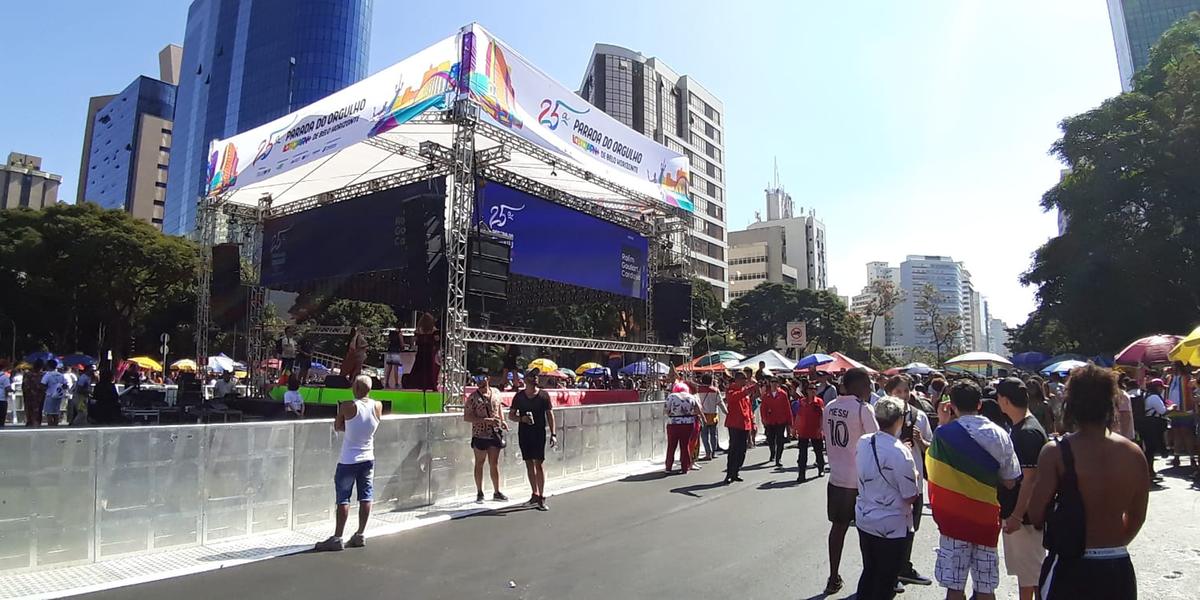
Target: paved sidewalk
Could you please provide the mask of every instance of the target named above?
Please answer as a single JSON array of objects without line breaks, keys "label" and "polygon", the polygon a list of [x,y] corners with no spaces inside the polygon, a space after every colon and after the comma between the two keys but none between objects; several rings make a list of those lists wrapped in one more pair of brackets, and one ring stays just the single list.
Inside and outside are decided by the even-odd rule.
[{"label": "paved sidewalk", "polygon": [[[332,532],[333,523],[321,527],[251,537],[239,540],[71,567],[0,576],[0,598],[58,598],[237,566],[310,550],[316,542],[327,538]],[[474,497],[455,498],[419,510],[373,513],[366,534],[368,538],[390,535],[483,512],[525,503],[530,491],[527,485],[504,490],[511,499],[507,502],[474,503]],[[560,495],[663,468],[661,463],[638,461],[548,482],[549,495]],[[356,518],[352,509],[349,526],[353,528]]]}]

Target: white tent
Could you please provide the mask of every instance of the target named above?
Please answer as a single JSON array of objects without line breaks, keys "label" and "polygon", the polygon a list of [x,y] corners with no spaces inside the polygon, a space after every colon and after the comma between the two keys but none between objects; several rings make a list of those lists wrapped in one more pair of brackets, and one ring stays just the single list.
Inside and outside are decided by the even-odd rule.
[{"label": "white tent", "polygon": [[993,366],[1012,368],[1013,366],[1012,362],[1005,358],[993,353],[987,352],[968,352],[945,361],[944,365],[966,367]]},{"label": "white tent", "polygon": [[759,362],[764,362],[766,370],[771,373],[791,373],[797,361],[788,357],[775,350],[767,350],[767,351],[746,359],[738,363],[731,368],[734,370],[739,370],[748,366],[757,370]]}]

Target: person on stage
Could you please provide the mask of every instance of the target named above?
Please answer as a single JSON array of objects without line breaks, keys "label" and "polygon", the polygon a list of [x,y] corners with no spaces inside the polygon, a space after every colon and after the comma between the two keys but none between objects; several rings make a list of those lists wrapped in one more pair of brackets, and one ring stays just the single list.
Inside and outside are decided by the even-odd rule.
[{"label": "person on stage", "polygon": [[412,372],[409,381],[412,388],[423,390],[435,390],[439,379],[440,369],[437,363],[437,356],[441,346],[441,337],[432,314],[425,312],[421,316],[418,321],[415,334],[417,350]]},{"label": "person on stage", "polygon": [[341,375],[348,381],[353,382],[361,372],[363,366],[367,357],[369,344],[366,338],[359,326],[353,326],[349,338],[347,353],[341,367]]}]

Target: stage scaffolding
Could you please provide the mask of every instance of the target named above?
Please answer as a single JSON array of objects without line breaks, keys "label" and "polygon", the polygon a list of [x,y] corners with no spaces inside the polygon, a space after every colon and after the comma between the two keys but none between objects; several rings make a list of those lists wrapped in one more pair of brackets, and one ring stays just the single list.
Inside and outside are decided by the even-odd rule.
[{"label": "stage scaffolding", "polygon": [[[238,241],[251,278],[245,351],[251,369],[267,356],[263,323],[266,290],[259,285],[263,228],[268,220],[424,180],[448,177],[444,236],[448,273],[443,332],[442,385],[448,407],[460,403],[468,378],[466,359],[468,343],[529,345],[539,347],[637,353],[655,357],[690,356],[690,348],[653,343],[653,292],[648,292],[645,302],[646,342],[569,337],[547,333],[518,332],[469,326],[466,304],[467,255],[477,183],[484,180],[494,181],[636,231],[648,238],[650,291],[658,279],[688,277],[691,272],[691,246],[687,235],[693,215],[622,186],[564,160],[514,134],[480,120],[476,103],[460,98],[450,110],[430,112],[411,121],[414,125],[453,126],[450,147],[428,140],[397,140],[375,137],[364,142],[388,153],[419,161],[421,165],[273,207],[270,195],[264,195],[255,207],[228,202],[229,192],[200,200],[196,228],[202,252],[197,276],[196,353],[199,361],[208,356],[208,340],[213,331],[210,314],[210,291],[212,280],[212,245]],[[552,181],[539,181],[505,168],[514,151],[536,159],[555,174],[558,170],[611,192],[615,196],[596,200],[580,197],[554,186]],[[348,328],[316,326],[314,333],[348,333]],[[498,144],[476,150],[480,138]]]}]

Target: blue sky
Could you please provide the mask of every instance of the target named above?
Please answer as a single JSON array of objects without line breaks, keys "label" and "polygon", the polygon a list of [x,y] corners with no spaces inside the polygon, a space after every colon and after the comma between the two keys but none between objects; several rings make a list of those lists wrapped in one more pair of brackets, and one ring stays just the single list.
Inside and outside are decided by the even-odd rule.
[{"label": "blue sky", "polygon": [[[777,157],[782,180],[800,207],[814,209],[827,226],[830,281],[844,295],[856,294],[865,282],[865,261],[901,262],[906,254],[944,254],[965,262],[996,315],[1015,325],[1034,307],[1033,291],[1017,284],[1033,250],[1055,232],[1055,215],[1042,213],[1036,202],[1057,181],[1060,164],[1047,154],[1061,118],[1087,110],[1120,91],[1105,3],[1092,0],[922,0],[918,2],[737,2],[698,0],[683,2],[406,2],[375,0],[370,69],[372,73],[446,36],[465,23],[476,20],[568,87],[577,87],[594,42],[616,43],[664,60],[677,71],[691,75],[725,102],[728,219],[731,230],[746,226],[763,207],[763,192]],[[50,0],[5,6],[6,22],[29,25],[5,28],[0,50],[12,71],[24,71],[28,86],[9,85],[0,98],[0,154],[13,150],[42,156],[44,169],[64,175],[60,198],[74,199],[88,96],[117,92],[139,74],[157,75],[157,51],[167,43],[182,43],[187,4],[184,0],[126,0],[106,3]]]}]

